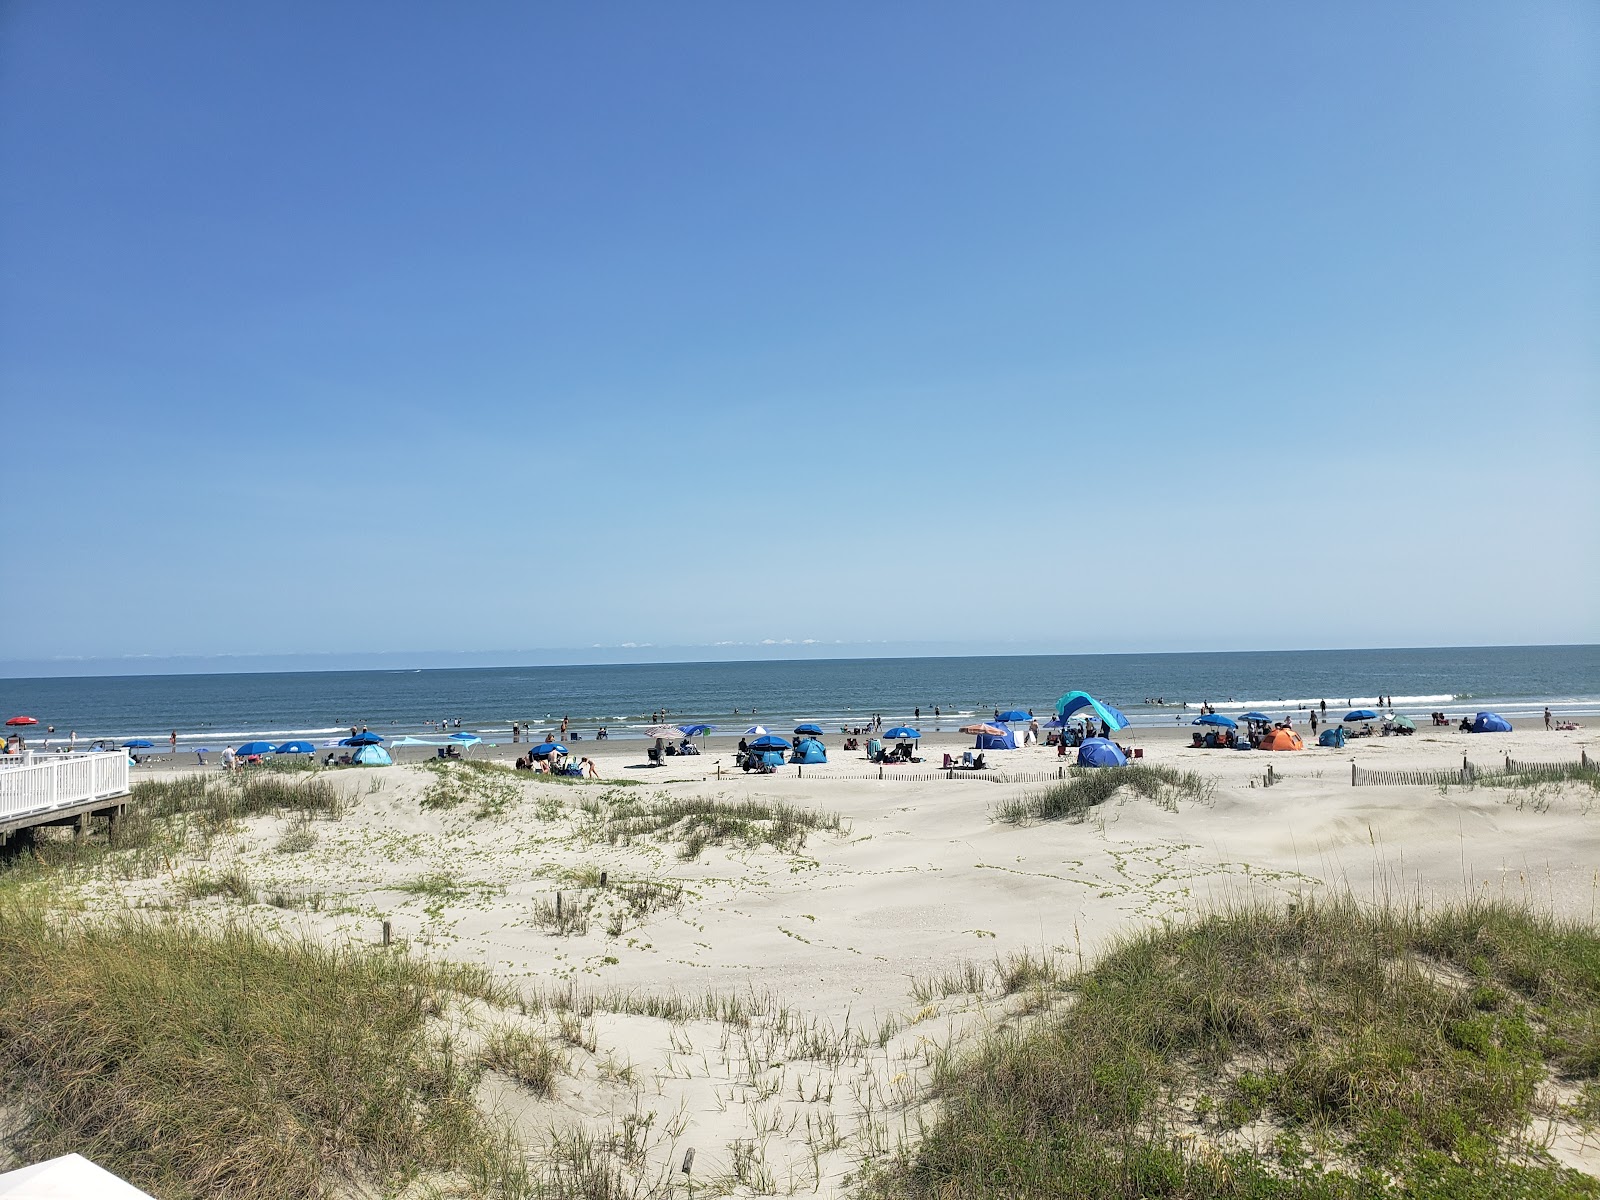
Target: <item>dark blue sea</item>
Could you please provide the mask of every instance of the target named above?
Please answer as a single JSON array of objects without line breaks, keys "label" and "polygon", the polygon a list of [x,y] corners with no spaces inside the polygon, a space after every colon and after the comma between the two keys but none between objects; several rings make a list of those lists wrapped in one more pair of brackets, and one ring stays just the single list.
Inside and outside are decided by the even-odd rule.
[{"label": "dark blue sea", "polygon": [[1373,705],[1381,694],[1412,716],[1441,710],[1454,716],[1491,708],[1515,722],[1538,718],[1546,704],[1562,715],[1600,715],[1600,645],[1550,647],[1500,647],[1111,655],[912,658],[54,678],[0,680],[0,713],[38,717],[30,744],[54,725],[58,741],[74,731],[80,742],[103,737],[165,739],[175,729],[183,746],[251,739],[327,738],[360,724],[382,733],[428,735],[444,720],[500,741],[515,720],[543,730],[567,715],[584,735],[604,724],[615,738],[633,735],[662,709],[673,722],[705,721],[733,733],[756,721],[777,729],[810,718],[831,729],[880,713],[890,722],[916,721],[926,731],[949,729],[997,709],[1022,708],[1047,716],[1059,694],[1078,688],[1117,705],[1139,725],[1168,724],[1205,701],[1225,712],[1259,709],[1276,714],[1327,701],[1329,709]]}]

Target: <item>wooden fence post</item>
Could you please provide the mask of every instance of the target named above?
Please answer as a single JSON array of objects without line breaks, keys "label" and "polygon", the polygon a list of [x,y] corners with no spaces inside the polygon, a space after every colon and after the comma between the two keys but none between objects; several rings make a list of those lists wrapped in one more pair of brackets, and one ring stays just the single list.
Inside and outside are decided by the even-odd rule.
[{"label": "wooden fence post", "polygon": [[382,945],[386,947],[391,945],[392,937],[392,926],[390,920],[386,919],[382,922],[381,936]]},{"label": "wooden fence post", "polygon": [[1351,767],[1351,783],[1352,787],[1356,786],[1356,764],[1352,760]]}]

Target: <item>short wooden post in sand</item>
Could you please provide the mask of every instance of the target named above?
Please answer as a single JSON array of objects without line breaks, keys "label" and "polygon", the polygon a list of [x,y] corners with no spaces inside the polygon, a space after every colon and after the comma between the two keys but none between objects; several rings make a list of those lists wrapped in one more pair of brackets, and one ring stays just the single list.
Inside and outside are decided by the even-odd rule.
[{"label": "short wooden post in sand", "polygon": [[381,932],[381,944],[386,947],[391,945],[392,939],[392,926],[389,918],[382,921]]}]

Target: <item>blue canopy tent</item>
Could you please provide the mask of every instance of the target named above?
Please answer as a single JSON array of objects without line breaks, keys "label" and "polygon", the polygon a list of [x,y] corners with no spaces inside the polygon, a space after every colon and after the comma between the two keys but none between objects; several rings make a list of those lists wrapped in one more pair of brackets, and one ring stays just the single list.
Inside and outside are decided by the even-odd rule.
[{"label": "blue canopy tent", "polygon": [[1000,712],[997,719],[1002,722],[1028,722],[1033,720],[1033,715],[1026,710],[1013,709]]},{"label": "blue canopy tent", "polygon": [[1077,765],[1087,767],[1118,767],[1127,765],[1127,759],[1120,747],[1113,741],[1103,738],[1091,738],[1085,740],[1079,748],[1077,758]]},{"label": "blue canopy tent", "polygon": [[1471,731],[1475,733],[1510,732],[1513,728],[1512,724],[1498,714],[1487,711],[1480,711],[1474,718],[1471,725]]},{"label": "blue canopy tent", "polygon": [[1360,709],[1348,712],[1343,719],[1345,722],[1362,721],[1369,721],[1378,719],[1379,715],[1376,711],[1369,709]]},{"label": "blue canopy tent", "polygon": [[1231,718],[1218,714],[1206,714],[1197,718],[1191,723],[1195,725],[1203,725],[1219,727],[1230,729],[1237,729],[1237,722]]},{"label": "blue canopy tent", "polygon": [[392,759],[388,752],[380,746],[375,744],[367,744],[358,748],[352,758],[352,763],[356,765],[373,766],[392,765]]},{"label": "blue canopy tent", "polygon": [[823,764],[827,762],[825,747],[821,742],[813,738],[805,738],[796,743],[790,762],[804,765]]},{"label": "blue canopy tent", "polygon": [[1098,700],[1083,691],[1071,691],[1060,697],[1056,703],[1056,715],[1064,720],[1068,717],[1085,709],[1090,710],[1109,730],[1116,731],[1127,727],[1130,723],[1127,717],[1119,710]]},{"label": "blue canopy tent", "polygon": [[236,754],[241,757],[258,756],[275,753],[276,747],[274,743],[263,741],[253,741],[241,745],[236,749]]}]

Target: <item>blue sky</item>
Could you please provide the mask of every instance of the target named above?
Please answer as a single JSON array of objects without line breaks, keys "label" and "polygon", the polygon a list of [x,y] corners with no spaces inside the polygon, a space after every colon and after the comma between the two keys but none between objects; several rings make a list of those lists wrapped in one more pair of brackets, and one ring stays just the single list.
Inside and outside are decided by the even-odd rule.
[{"label": "blue sky", "polygon": [[0,388],[5,413],[4,498],[15,536],[0,573],[1,662],[175,656],[594,650],[816,645],[1082,651],[1600,641],[1600,9],[1590,3],[987,5],[61,4],[15,0],[0,10]]}]

